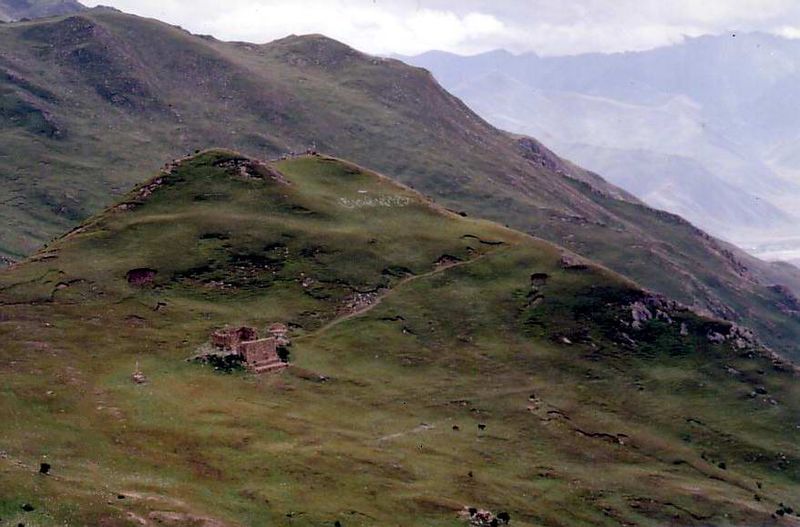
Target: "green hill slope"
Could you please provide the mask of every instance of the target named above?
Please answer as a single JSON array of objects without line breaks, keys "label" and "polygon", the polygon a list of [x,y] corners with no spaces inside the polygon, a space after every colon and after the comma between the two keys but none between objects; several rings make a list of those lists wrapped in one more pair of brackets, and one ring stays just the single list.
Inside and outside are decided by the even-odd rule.
[{"label": "green hill slope", "polygon": [[[396,61],[368,56],[322,36],[289,37],[269,44],[224,43],[151,20],[104,10],[93,10],[75,17],[0,26],[0,194],[0,220],[8,227],[0,232],[0,253],[18,260],[110,203],[158,167],[154,160],[169,159],[212,146],[228,147],[259,157],[304,150],[311,145],[389,174],[431,196],[447,207],[499,221],[569,248],[672,298],[752,327],[775,348],[796,358],[800,329],[795,298],[787,292],[800,291],[800,271],[749,260],[676,217],[644,207],[598,177],[558,158],[531,139],[514,137],[490,126],[440,87],[427,72]],[[790,288],[770,288],[779,283]]]},{"label": "green hill slope", "polygon": [[[306,156],[267,165],[221,150],[181,160],[30,260],[0,272],[0,367],[4,380],[0,396],[0,515],[4,523],[98,525],[467,525],[458,515],[465,505],[508,512],[517,526],[676,525],[794,525],[800,462],[800,389],[795,370],[754,347],[745,334],[647,293],[613,272],[583,262],[550,244],[489,222],[461,217],[380,176],[333,158]],[[202,347],[212,330],[237,323],[263,327],[277,321],[290,326],[292,368],[277,375],[226,374],[186,360]],[[149,382],[137,385],[130,378],[138,363]],[[37,474],[41,462],[51,464],[50,475]],[[133,269],[146,278],[128,283]]]}]

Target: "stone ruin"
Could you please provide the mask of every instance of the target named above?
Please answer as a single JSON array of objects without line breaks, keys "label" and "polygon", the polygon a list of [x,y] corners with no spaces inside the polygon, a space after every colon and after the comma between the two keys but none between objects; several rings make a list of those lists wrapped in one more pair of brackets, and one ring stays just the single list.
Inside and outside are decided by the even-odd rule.
[{"label": "stone ruin", "polygon": [[221,350],[232,352],[238,351],[239,344],[243,342],[257,340],[258,336],[257,330],[253,328],[243,326],[238,328],[226,328],[216,331],[211,334],[211,342],[213,346]]},{"label": "stone ruin", "polygon": [[288,336],[288,328],[282,324],[273,324],[267,331],[270,336],[265,338],[259,338],[258,331],[254,328],[244,326],[236,328],[225,328],[211,333],[211,345],[221,351],[240,357],[245,367],[253,373],[265,373],[279,371],[287,367],[288,363],[283,361],[279,354],[279,349],[283,349],[291,345]]},{"label": "stone ruin", "polygon": [[288,327],[281,323],[273,323],[267,330],[271,337],[275,339],[277,343],[278,347],[286,347],[290,345],[290,340],[288,337]]}]

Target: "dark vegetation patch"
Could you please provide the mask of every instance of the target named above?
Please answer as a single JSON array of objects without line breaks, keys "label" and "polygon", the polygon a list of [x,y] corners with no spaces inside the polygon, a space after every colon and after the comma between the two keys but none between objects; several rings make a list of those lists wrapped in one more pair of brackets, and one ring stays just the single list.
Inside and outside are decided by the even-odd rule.
[{"label": "dark vegetation patch", "polygon": [[0,121],[23,129],[33,134],[42,136],[52,139],[61,139],[65,137],[66,131],[49,113],[34,102],[26,100],[12,91],[7,91],[0,87]]},{"label": "dark vegetation patch", "polygon": [[207,232],[200,235],[199,240],[214,240],[225,241],[230,239],[230,235],[226,233],[216,232]]},{"label": "dark vegetation patch", "polygon": [[[572,294],[545,298],[535,290],[527,292],[519,291],[516,296],[524,298],[527,303],[520,309],[520,320],[527,333],[559,342],[566,343],[588,343],[609,341],[622,348],[635,349],[637,355],[653,357],[664,354],[671,356],[677,356],[697,353],[697,346],[708,346],[704,332],[713,327],[721,330],[726,324],[702,320],[687,313],[673,313],[673,318],[669,320],[653,318],[636,330],[631,323],[631,304],[646,301],[646,294],[638,290],[619,287],[591,285],[579,288]],[[682,327],[688,331],[682,336]],[[726,334],[730,327],[727,323]]]},{"label": "dark vegetation patch", "polygon": [[52,189],[39,189],[31,193],[34,200],[44,208],[48,209],[55,215],[63,219],[74,221],[78,221],[86,217],[87,211],[80,205],[81,200],[62,192]]},{"label": "dark vegetation patch", "polygon": [[550,277],[548,273],[533,273],[530,277],[531,285],[535,287],[540,287],[546,285],[546,284]]},{"label": "dark vegetation patch", "polygon": [[209,353],[194,358],[193,361],[198,363],[207,365],[211,367],[216,371],[223,373],[229,373],[245,371],[244,359],[240,354],[234,353]]},{"label": "dark vegetation patch", "polygon": [[192,198],[194,202],[199,202],[224,201],[229,198],[229,194],[225,193],[217,192],[212,192],[210,193],[205,193],[195,194]]},{"label": "dark vegetation patch", "polygon": [[288,213],[297,215],[310,216],[314,216],[318,215],[318,213],[308,208],[298,204],[294,203],[286,203],[282,205],[281,210]]},{"label": "dark vegetation patch", "polygon": [[31,82],[19,75],[9,70],[3,70],[0,76],[0,82],[4,82],[17,88],[24,92],[29,94],[36,98],[49,103],[56,104],[60,102],[59,97],[51,91],[37,84]]},{"label": "dark vegetation patch", "polygon": [[137,268],[129,270],[126,274],[126,278],[129,284],[136,287],[143,287],[153,285],[157,272],[156,270],[148,268]]},{"label": "dark vegetation patch", "polygon": [[174,274],[172,281],[190,286],[200,287],[207,290],[237,292],[237,291],[256,290],[269,287],[274,283],[283,263],[258,254],[235,254],[226,259],[216,259],[209,262]]},{"label": "dark vegetation patch", "polygon": [[318,245],[306,245],[301,249],[299,253],[300,257],[312,259],[317,257],[321,255],[332,254],[334,252],[324,246]]},{"label": "dark vegetation patch", "polygon": [[382,270],[382,275],[397,278],[405,278],[411,276],[415,274],[412,270],[407,267],[399,265],[394,265],[386,268]]},{"label": "dark vegetation patch", "polygon": [[505,245],[505,242],[501,241],[496,241],[486,240],[482,239],[477,236],[470,234],[462,235],[462,239],[473,239],[477,241],[481,244],[491,246],[498,246]]},{"label": "dark vegetation patch", "polygon": [[230,257],[230,261],[232,265],[239,269],[264,269],[272,271],[277,271],[281,269],[284,263],[284,258],[273,256],[268,253],[244,252],[240,253],[233,253]]}]

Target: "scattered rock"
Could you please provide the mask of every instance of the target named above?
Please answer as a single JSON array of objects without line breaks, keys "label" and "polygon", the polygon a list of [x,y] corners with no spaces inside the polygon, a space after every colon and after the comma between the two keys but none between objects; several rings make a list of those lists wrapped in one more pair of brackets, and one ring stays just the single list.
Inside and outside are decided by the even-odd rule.
[{"label": "scattered rock", "polygon": [[589,269],[588,263],[576,255],[566,253],[561,256],[560,265],[563,269],[575,271],[585,271]]},{"label": "scattered rock", "polygon": [[638,330],[642,329],[643,323],[653,319],[653,315],[651,312],[643,302],[634,302],[631,306],[631,316],[633,321],[631,325],[634,329]]},{"label": "scattered rock", "polygon": [[245,179],[260,180],[270,180],[278,183],[282,185],[290,185],[289,181],[280,172],[270,165],[257,160],[253,160],[241,157],[229,158],[216,162],[215,166],[225,169],[231,174]]},{"label": "scattered rock", "polygon": [[477,527],[496,527],[500,525],[508,525],[510,522],[510,515],[506,512],[502,512],[495,516],[492,512],[474,507],[464,507],[459,514],[460,517],[468,521],[470,526]]},{"label": "scattered rock", "polygon": [[708,341],[715,344],[719,344],[724,343],[726,339],[725,336],[717,332],[708,332],[707,337]]},{"label": "scattered rock", "polygon": [[137,384],[146,384],[148,381],[146,377],[140,369],[137,361],[136,369],[131,376],[132,381]]},{"label": "scattered rock", "polygon": [[340,315],[343,314],[345,315],[359,312],[369,307],[377,302],[385,290],[382,289],[370,292],[355,292],[347,297],[345,299],[339,310]]},{"label": "scattered rock", "polygon": [[742,372],[730,366],[726,366],[725,368],[727,373],[734,376],[741,376]]},{"label": "scattered rock", "polygon": [[448,254],[444,254],[437,259],[435,263],[436,267],[445,267],[454,265],[462,261],[460,258]]}]

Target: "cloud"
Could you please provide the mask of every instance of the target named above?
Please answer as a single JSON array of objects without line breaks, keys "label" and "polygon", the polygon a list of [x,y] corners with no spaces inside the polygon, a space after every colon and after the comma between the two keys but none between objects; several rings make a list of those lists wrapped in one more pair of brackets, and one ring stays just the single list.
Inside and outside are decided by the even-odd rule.
[{"label": "cloud", "polygon": [[646,49],[681,41],[685,37],[732,30],[747,31],[759,30],[797,38],[800,25],[800,4],[794,0],[393,0],[228,0],[223,3],[216,0],[89,0],[86,5],[108,4],[128,12],[161,19],[198,33],[211,34],[221,39],[265,42],[291,34],[322,33],[367,52],[413,54],[433,49],[469,54],[501,48],[513,51],[557,55],[596,51],[607,52]]},{"label": "cloud", "polygon": [[399,3],[393,6],[371,1],[337,1],[227,0],[223,9],[219,2],[206,0],[99,0],[86,5],[109,4],[125,11],[161,19],[184,27],[194,32],[212,34],[220,39],[264,42],[292,34],[321,33],[346,42],[360,49],[374,53],[418,53],[431,49],[476,52],[501,41],[511,30],[495,16],[489,13],[474,11],[459,13],[449,10],[425,8],[403,8]]}]

